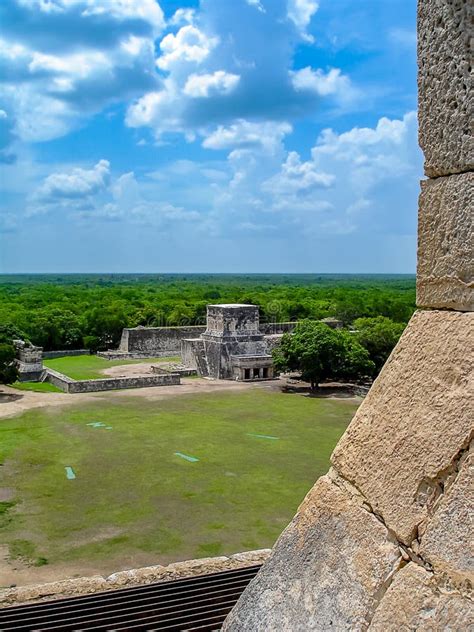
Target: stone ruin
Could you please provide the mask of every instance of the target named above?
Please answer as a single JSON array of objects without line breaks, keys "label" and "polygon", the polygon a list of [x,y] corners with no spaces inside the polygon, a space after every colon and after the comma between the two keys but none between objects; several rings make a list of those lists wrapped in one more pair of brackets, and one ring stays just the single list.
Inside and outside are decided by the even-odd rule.
[{"label": "stone ruin", "polygon": [[182,340],[181,355],[183,364],[191,368],[196,368],[199,376],[217,379],[230,379],[242,381],[252,381],[270,379],[274,377],[272,357],[269,352],[275,343],[274,336],[265,336],[259,329],[259,309],[256,305],[236,304],[207,305],[207,328],[198,338],[190,338]]},{"label": "stone ruin", "polygon": [[275,545],[270,558],[250,584],[223,625],[226,632],[248,632],[328,630],[416,631],[467,630],[474,626],[473,583],[474,460],[472,455],[474,383],[473,375],[474,349],[473,182],[474,147],[471,124],[473,111],[472,78],[473,5],[471,0],[418,0],[419,140],[425,155],[425,173],[419,203],[417,302],[419,308],[333,453],[331,470],[318,480]]},{"label": "stone ruin", "polygon": [[14,340],[13,342],[16,352],[16,358],[15,363],[19,373],[19,381],[40,381],[43,375],[44,368],[43,365],[43,348],[31,344],[22,340]]}]

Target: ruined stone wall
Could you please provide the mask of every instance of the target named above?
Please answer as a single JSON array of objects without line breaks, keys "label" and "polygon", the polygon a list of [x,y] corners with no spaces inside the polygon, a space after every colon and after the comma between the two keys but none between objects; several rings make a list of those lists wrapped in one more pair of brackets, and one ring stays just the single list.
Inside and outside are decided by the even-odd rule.
[{"label": "ruined stone wall", "polygon": [[206,326],[192,326],[188,327],[161,327],[153,328],[143,327],[124,329],[122,334],[122,338],[119,350],[125,352],[159,357],[161,355],[173,355],[179,353],[182,339],[187,338],[195,338],[205,331]]},{"label": "ruined stone wall", "polygon": [[156,374],[148,376],[122,377],[85,380],[74,380],[63,374],[48,368],[47,371],[46,381],[54,385],[67,393],[71,394],[95,392],[115,390],[176,385],[180,385],[180,375],[177,373]]},{"label": "ruined stone wall", "polygon": [[425,173],[430,179],[423,181],[419,204],[417,299],[419,307],[331,457],[332,466],[328,474],[318,480],[301,505],[294,519],[278,540],[268,560],[242,596],[223,627],[226,632],[370,630],[375,632],[469,630],[474,622],[473,592],[474,570],[473,560],[474,466],[472,453],[474,384],[474,299],[472,173],[474,154],[470,124],[472,117],[472,51],[474,6],[471,0],[419,0],[418,33],[420,143],[425,155]]},{"label": "ruined stone wall", "polygon": [[[188,327],[147,327],[127,328],[123,330],[121,341],[118,351],[100,352],[96,355],[110,359],[121,359],[124,353],[129,354],[130,358],[137,358],[172,355],[180,354],[182,340],[189,338],[197,338],[206,331],[206,326],[190,326]],[[259,331],[264,334],[280,334],[292,331],[297,323],[283,322],[281,323],[266,323],[260,324]]]},{"label": "ruined stone wall", "polygon": [[72,350],[70,349],[68,350],[63,350],[47,351],[42,354],[43,359],[51,359],[61,357],[69,357],[85,355],[90,355],[90,349],[76,349]]}]

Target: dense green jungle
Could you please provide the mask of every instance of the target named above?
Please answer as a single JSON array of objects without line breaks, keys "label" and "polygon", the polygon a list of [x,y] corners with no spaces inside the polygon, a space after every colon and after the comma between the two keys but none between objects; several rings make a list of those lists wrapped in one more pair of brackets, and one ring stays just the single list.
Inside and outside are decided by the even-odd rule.
[{"label": "dense green jungle", "polygon": [[336,317],[349,326],[358,318],[384,316],[397,323],[406,324],[415,309],[415,275],[275,274],[93,274],[39,275],[0,275],[0,327],[9,337],[22,336],[46,350],[88,348],[94,351],[118,346],[123,327],[197,325],[205,323],[206,304],[233,302],[258,304],[262,323]]}]

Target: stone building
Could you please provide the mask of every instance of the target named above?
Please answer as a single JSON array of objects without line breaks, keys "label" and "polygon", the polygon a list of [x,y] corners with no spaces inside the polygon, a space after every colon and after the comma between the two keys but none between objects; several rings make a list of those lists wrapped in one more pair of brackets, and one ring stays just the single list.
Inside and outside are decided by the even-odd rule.
[{"label": "stone building", "polygon": [[197,338],[183,339],[181,349],[182,361],[185,366],[196,368],[200,376],[218,379],[230,379],[248,381],[270,379],[274,378],[272,358],[270,348],[274,343],[274,334],[271,341],[267,342],[267,337],[259,329],[259,309],[256,305],[234,304],[207,305],[207,326],[204,332]]},{"label": "stone building", "polygon": [[16,364],[19,374],[19,381],[39,381],[41,378],[44,370],[43,363],[43,348],[35,346],[22,340],[14,340],[13,343],[16,350]]}]

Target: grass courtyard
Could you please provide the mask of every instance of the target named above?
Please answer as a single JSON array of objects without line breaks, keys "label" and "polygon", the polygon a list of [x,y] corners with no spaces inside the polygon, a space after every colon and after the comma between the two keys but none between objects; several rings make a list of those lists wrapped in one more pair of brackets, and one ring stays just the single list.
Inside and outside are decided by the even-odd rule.
[{"label": "grass courtyard", "polygon": [[183,395],[155,401],[135,396],[32,410],[16,417],[0,420],[0,459],[2,475],[0,492],[10,490],[0,498],[0,541],[8,544],[12,563],[36,565],[69,565],[79,573],[87,571],[92,562],[103,571],[227,553],[271,546],[316,478],[328,470],[330,453],[358,407],[354,400],[319,399],[255,388],[244,391]]},{"label": "grass courtyard", "polygon": [[158,363],[174,361],[179,362],[181,357],[171,357],[151,358],[136,360],[126,360],[122,359],[116,360],[109,360],[93,355],[82,355],[80,356],[67,356],[51,359],[44,360],[45,366],[62,373],[75,380],[99,379],[105,377],[103,370],[113,367],[132,364],[151,363]]}]

